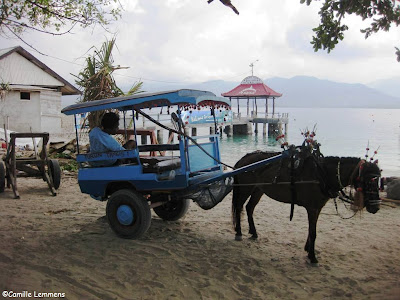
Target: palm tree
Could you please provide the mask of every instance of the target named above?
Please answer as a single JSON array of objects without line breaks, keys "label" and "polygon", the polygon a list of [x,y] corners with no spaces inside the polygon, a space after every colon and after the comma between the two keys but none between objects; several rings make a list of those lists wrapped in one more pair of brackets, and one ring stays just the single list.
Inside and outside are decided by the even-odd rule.
[{"label": "palm tree", "polygon": [[[115,66],[112,51],[115,45],[116,38],[114,36],[111,40],[107,40],[102,45],[100,49],[95,48],[93,55],[89,55],[86,59],[86,67],[77,75],[73,75],[77,78],[75,83],[82,88],[83,92],[81,102],[85,102],[90,101],[121,96],[122,95],[130,95],[141,92],[143,82],[135,82],[127,94],[125,94],[117,85],[113,76],[113,72],[120,69],[125,69],[128,67]],[[101,119],[105,112],[105,111],[91,112],[88,116],[89,125],[90,129],[100,125]]]}]

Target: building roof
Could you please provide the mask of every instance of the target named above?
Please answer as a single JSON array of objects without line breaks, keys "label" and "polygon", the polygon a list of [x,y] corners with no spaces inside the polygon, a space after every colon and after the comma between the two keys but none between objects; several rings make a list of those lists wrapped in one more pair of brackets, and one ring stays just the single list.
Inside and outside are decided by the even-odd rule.
[{"label": "building roof", "polygon": [[[59,81],[64,84],[60,86],[60,88],[62,95],[77,95],[82,93],[71,84],[59,75],[52,70],[46,65],[40,61],[20,46],[16,47],[8,48],[4,49],[0,49],[0,60],[1,60],[10,55],[14,53],[17,53],[41,69],[45,72]],[[42,86],[45,87],[47,86]]]},{"label": "building roof", "polygon": [[265,84],[263,82],[259,77],[253,76],[248,76],[242,80],[241,84],[230,91],[222,94],[222,96],[226,97],[245,98],[250,98],[248,97],[254,98],[254,97],[258,98],[281,97],[282,94],[275,91],[269,87]]}]

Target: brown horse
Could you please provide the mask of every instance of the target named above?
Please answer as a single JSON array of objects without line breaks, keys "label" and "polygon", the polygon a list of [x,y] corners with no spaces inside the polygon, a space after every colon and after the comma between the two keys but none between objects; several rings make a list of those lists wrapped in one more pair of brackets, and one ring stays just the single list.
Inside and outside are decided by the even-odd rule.
[{"label": "brown horse", "polygon": [[[358,158],[350,157],[346,158],[334,157],[325,157],[310,155],[296,160],[286,157],[253,171],[242,173],[234,177],[234,183],[232,203],[232,215],[233,223],[236,233],[235,240],[242,240],[242,235],[240,221],[242,210],[246,200],[251,197],[246,206],[249,225],[249,231],[253,240],[258,238],[253,218],[253,211],[264,193],[271,198],[278,201],[292,204],[292,213],[294,203],[307,209],[309,225],[308,237],[304,248],[308,253],[308,257],[313,264],[318,262],[315,256],[316,225],[321,210],[330,198],[335,198],[343,188],[350,185],[356,189],[356,198],[363,198],[363,203],[361,207],[366,207],[367,211],[375,214],[379,209],[380,202],[379,197],[379,184],[380,170],[376,162],[367,162]],[[281,153],[257,151],[246,155],[235,164],[236,169]]]}]

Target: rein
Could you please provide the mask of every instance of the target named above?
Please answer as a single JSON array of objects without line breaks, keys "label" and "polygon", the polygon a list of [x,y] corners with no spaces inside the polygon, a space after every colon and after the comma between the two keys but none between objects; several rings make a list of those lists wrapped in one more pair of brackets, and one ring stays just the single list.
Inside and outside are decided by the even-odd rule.
[{"label": "rein", "polygon": [[[340,170],[340,158],[337,167],[337,180],[340,188],[338,198],[344,202],[351,204],[355,203],[354,202],[354,199],[351,190],[348,196],[344,191],[344,188],[341,181]],[[350,186],[353,181],[354,177],[357,173],[358,170],[358,177],[362,176],[361,175],[361,169],[362,165],[366,162],[362,158],[359,163],[356,166],[351,175],[349,179],[349,184]],[[343,219],[348,219],[352,218],[356,215],[358,211],[355,211],[353,215],[349,217],[343,217],[338,211],[338,207],[337,203],[336,198],[334,198],[334,202],[336,211],[339,216]],[[378,204],[380,200],[376,200]]]},{"label": "rein", "polygon": [[[340,169],[341,160],[340,157],[338,162],[337,169],[337,180],[340,188],[338,196],[339,198],[340,199],[345,202],[351,204],[355,201],[354,200],[350,190],[350,194],[348,196],[344,191],[344,187],[342,184],[341,180]],[[353,170],[352,175],[349,180],[349,182],[350,184],[355,173],[356,168],[358,168],[360,163],[358,163],[354,171]],[[334,197],[335,201],[336,210],[337,210],[336,201],[336,196],[335,198]]]},{"label": "rein", "polygon": [[[339,191],[338,198],[344,202],[351,204],[355,202],[350,190],[350,194],[348,196],[344,191],[344,186],[342,185],[340,171],[340,161],[341,161],[340,157],[338,162],[337,169],[337,179],[339,186],[340,190]],[[354,214],[348,217],[344,217],[339,213],[338,208],[337,201],[335,196],[334,201],[335,207],[337,215],[338,215],[343,219],[350,219],[354,217],[357,213],[357,211],[354,212]],[[359,167],[360,163],[358,163],[350,178],[349,183],[351,183],[354,173],[355,175],[355,170]]]},{"label": "rein", "polygon": [[[344,186],[342,185],[340,171],[340,163],[341,159],[339,159],[337,167],[337,174],[336,174],[339,187],[340,188],[338,197],[343,201],[352,204],[354,200],[350,190],[350,192],[348,196],[344,191]],[[358,170],[359,176],[360,176],[361,171],[361,167],[365,162],[365,160],[361,159],[354,169],[349,179],[349,184],[350,186],[353,181],[354,177]]]}]

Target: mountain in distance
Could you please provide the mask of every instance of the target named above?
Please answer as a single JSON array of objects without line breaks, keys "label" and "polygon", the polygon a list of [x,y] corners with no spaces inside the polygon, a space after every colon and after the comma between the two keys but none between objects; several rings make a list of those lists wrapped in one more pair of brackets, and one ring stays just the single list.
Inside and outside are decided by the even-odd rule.
[{"label": "mountain in distance", "polygon": [[276,101],[276,106],[287,107],[319,107],[374,108],[400,108],[400,98],[385,94],[380,91],[362,84],[356,84],[342,83],[305,76],[297,76],[289,79],[279,78],[275,77],[264,81],[271,88],[278,92],[283,93],[283,96]]},{"label": "mountain in distance", "polygon": [[[400,93],[396,92],[400,87],[400,78],[396,78],[378,81],[369,85],[342,83],[305,76],[296,76],[288,79],[276,77],[264,80],[264,83],[275,91],[283,94],[281,98],[276,98],[275,103],[277,107],[334,107],[357,108],[400,108]],[[235,88],[240,82],[216,80],[199,83],[175,84],[170,84],[154,82],[145,82],[142,89],[147,92],[152,92],[173,90],[186,88],[211,91],[218,96]],[[63,107],[73,103],[67,103],[63,99]],[[247,101],[242,101],[241,105],[245,106]],[[233,104],[236,105],[236,100]]]},{"label": "mountain in distance", "polygon": [[188,89],[204,90],[213,92],[216,96],[221,96],[221,94],[231,90],[241,83],[239,82],[228,81],[220,80],[214,80],[198,83],[188,83],[183,85],[181,84],[158,84],[153,82],[148,84],[146,81],[143,85],[143,90],[147,92],[167,91],[170,90],[183,89],[187,88]]},{"label": "mountain in distance", "polygon": [[[344,107],[348,108],[352,107],[357,108],[400,108],[400,97],[395,97],[363,84],[356,84],[342,83],[305,76],[296,76],[288,79],[276,77],[264,80],[265,84],[277,92],[282,93],[282,97],[276,99],[275,103],[277,107]],[[184,85],[160,85],[153,83],[149,85],[144,84],[144,90],[151,92],[156,91],[168,90],[186,88],[211,91],[218,96],[235,88],[240,82],[216,80],[199,83],[195,83]],[[246,105],[245,101],[242,101],[241,105]],[[385,80],[380,83],[384,84]]]},{"label": "mountain in distance", "polygon": [[394,97],[400,97],[400,76],[398,77],[394,77],[389,79],[379,80],[369,83],[368,86],[388,95],[390,95]]}]

